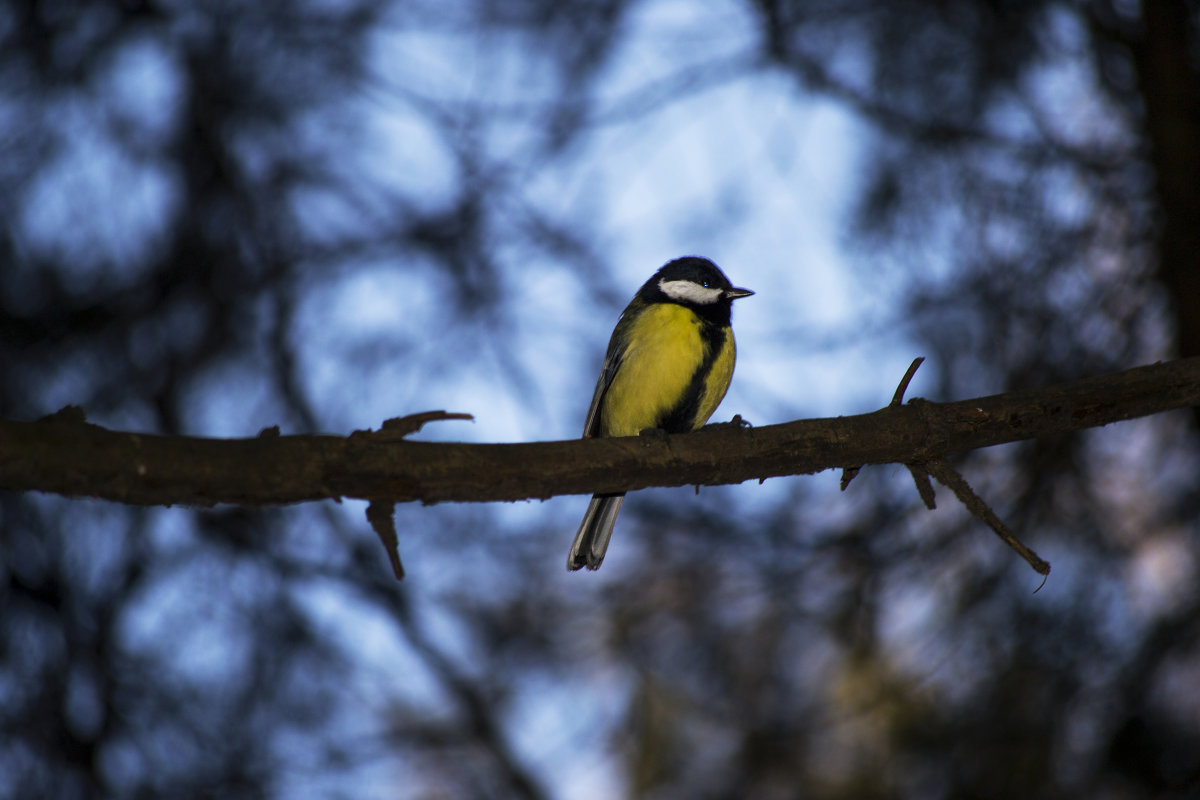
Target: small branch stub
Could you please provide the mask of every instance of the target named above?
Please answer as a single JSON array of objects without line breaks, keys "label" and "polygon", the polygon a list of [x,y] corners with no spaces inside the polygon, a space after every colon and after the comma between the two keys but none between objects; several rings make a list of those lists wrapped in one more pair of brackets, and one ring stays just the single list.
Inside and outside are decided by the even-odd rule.
[{"label": "small branch stub", "polygon": [[929,474],[925,469],[913,464],[905,464],[912,476],[919,495],[924,503],[927,509],[932,510],[936,509],[935,493],[929,479]]},{"label": "small branch stub", "polygon": [[363,430],[356,430],[351,434],[351,438],[362,438],[366,437],[381,441],[396,440],[402,439],[422,429],[426,423],[434,421],[462,420],[474,421],[473,415],[460,412],[447,412],[443,410],[433,410],[399,417],[390,418],[384,421],[379,431]]},{"label": "small branch stub", "polygon": [[[902,405],[906,391],[917,370],[924,361],[925,357],[916,357],[909,366],[897,387],[887,408],[894,408]],[[862,465],[844,468],[840,481],[840,490],[844,492],[860,471],[862,469]],[[927,499],[925,504],[932,509],[932,499]],[[928,495],[932,498],[932,489]],[[922,498],[927,497],[922,491]],[[918,489],[920,490],[920,483],[918,479]]]},{"label": "small branch stub", "polygon": [[404,579],[405,571],[398,550],[398,536],[393,519],[394,511],[394,504],[383,501],[371,501],[368,506],[366,513],[369,522],[381,541],[390,561],[395,578],[399,581]]},{"label": "small branch stub", "polygon": [[[473,421],[474,417],[467,413],[432,410],[388,419],[383,422],[379,431],[359,430],[352,433],[350,439],[369,439],[383,442],[403,440],[407,436],[420,430],[426,423],[436,421],[459,420]],[[394,522],[395,503],[373,499],[369,504],[366,513],[368,521],[380,540],[387,554],[395,578],[399,581],[405,577],[405,572],[398,550],[398,536]]]}]

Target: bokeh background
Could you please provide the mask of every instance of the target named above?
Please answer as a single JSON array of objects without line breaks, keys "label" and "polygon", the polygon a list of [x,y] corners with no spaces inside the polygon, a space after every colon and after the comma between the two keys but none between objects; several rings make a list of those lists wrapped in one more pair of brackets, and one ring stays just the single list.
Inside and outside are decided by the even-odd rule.
[{"label": "bokeh background", "polygon": [[[578,436],[610,330],[631,293],[664,261],[689,252],[708,256],[757,295],[736,306],[740,366],[718,419],[739,413],[757,425],[882,407],[913,356],[929,357],[909,392],[941,401],[1034,386],[1200,352],[1200,11],[1196,2],[751,0],[510,0],[15,0],[0,5],[0,417],[29,420],[78,403],[93,422],[125,430],[250,437],[264,427],[342,434],[430,408],[473,413],[477,421],[438,423],[423,438],[521,442]],[[409,579],[398,585],[357,501],[282,508],[148,509],[33,494],[0,493],[0,798],[1183,798],[1200,796],[1200,449],[1196,417],[1183,412],[963,455],[956,466],[1055,570],[1046,584],[941,490],[937,512],[924,510],[903,467],[869,468],[841,495],[835,473],[729,487],[642,491],[627,502],[602,571],[568,575],[564,555],[587,499],[567,496],[540,503],[398,508],[397,521]]]}]

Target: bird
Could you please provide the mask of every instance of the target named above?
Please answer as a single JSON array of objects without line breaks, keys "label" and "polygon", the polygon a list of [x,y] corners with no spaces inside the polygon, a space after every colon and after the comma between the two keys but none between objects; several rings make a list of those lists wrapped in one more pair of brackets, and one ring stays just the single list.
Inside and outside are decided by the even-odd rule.
[{"label": "bird", "polygon": [[[736,346],[731,326],[732,301],[755,294],[751,290],[735,287],[711,259],[686,255],[668,262],[644,283],[622,313],[613,332],[585,422],[583,438],[631,436],[650,430],[668,433],[687,433],[703,426],[717,408],[730,385],[736,358]],[[600,568],[625,492],[593,495],[567,557],[568,571]]]}]

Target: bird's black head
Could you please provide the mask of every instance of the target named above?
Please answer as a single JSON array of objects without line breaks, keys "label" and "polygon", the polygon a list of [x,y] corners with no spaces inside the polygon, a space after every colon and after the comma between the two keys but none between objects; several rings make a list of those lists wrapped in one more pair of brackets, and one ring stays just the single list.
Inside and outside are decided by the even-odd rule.
[{"label": "bird's black head", "polygon": [[647,302],[669,302],[687,306],[703,314],[708,311],[727,320],[732,300],[754,294],[751,290],[734,287],[720,269],[710,260],[694,256],[686,256],[669,262],[658,270],[643,286],[638,295]]}]

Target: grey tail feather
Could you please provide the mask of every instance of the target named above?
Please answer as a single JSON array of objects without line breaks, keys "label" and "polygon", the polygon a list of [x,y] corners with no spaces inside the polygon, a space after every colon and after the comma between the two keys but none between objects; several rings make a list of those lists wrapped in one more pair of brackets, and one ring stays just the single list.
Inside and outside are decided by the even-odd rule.
[{"label": "grey tail feather", "polygon": [[567,569],[572,572],[585,566],[591,571],[599,568],[605,555],[618,512],[625,497],[624,493],[619,494],[593,495],[576,535],[568,556]]}]

